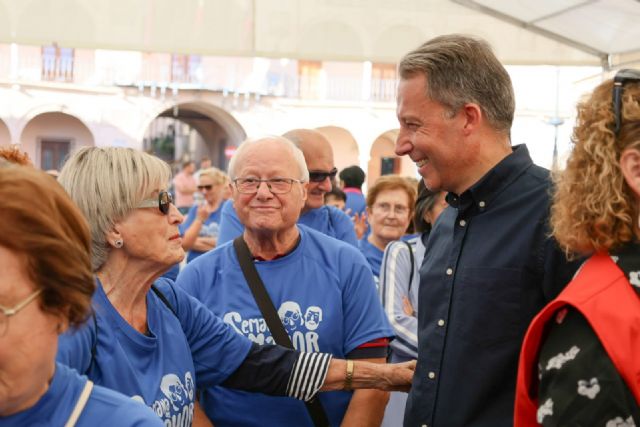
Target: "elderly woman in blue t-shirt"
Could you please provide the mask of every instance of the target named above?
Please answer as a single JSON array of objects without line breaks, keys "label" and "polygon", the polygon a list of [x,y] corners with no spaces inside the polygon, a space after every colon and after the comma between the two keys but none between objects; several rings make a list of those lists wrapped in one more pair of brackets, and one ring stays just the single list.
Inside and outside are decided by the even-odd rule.
[{"label": "elderly woman in blue t-shirt", "polygon": [[[95,316],[88,326],[61,339],[58,359],[86,374],[97,383],[122,392],[150,406],[165,423],[190,425],[193,417],[196,381],[199,388],[223,384],[228,387],[310,400],[320,390],[344,389],[347,363],[324,354],[299,353],[277,346],[259,346],[231,330],[225,323],[167,279],[159,278],[164,271],[184,257],[178,225],[184,220],[166,189],[171,176],[169,166],[158,158],[131,149],[86,147],[72,155],[61,172],[59,180],[90,221],[92,242],[92,264],[97,287],[93,302]],[[352,386],[363,388],[406,388],[410,382],[413,364],[395,367],[363,363],[353,373]],[[292,376],[301,380],[288,382]]]},{"label": "elderly woman in blue t-shirt", "polygon": [[162,426],[161,421],[146,407],[116,392],[97,386],[67,367],[55,362],[58,334],[68,327],[76,327],[85,322],[90,310],[91,296],[94,290],[89,254],[89,229],[82,215],[61,187],[49,176],[30,167],[0,164],[0,198],[3,202],[0,211],[0,332],[0,425],[5,427],[41,425],[70,426]]}]

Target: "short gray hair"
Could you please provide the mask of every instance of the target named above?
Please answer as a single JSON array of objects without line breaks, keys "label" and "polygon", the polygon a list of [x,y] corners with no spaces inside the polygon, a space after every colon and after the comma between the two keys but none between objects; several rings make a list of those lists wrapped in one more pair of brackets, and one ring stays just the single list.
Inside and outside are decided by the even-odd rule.
[{"label": "short gray hair", "polygon": [[437,37],[428,41],[402,58],[399,65],[399,74],[402,79],[408,79],[420,74],[425,74],[427,85],[427,97],[444,105],[454,114],[466,103],[471,102],[479,105],[491,126],[497,131],[508,134],[512,125],[515,108],[515,98],[511,80],[506,70],[495,56],[489,44],[481,39],[459,34],[453,34]]},{"label": "short gray hair", "polygon": [[162,160],[149,154],[128,148],[114,147],[83,147],[72,155],[63,167],[58,180],[88,220],[91,229],[92,249],[92,268],[95,272],[102,267],[108,256],[110,248],[106,240],[106,234],[113,229],[115,223],[122,219],[145,199],[150,198],[155,191],[166,189],[171,176],[171,170],[168,164]]},{"label": "short gray hair", "polygon": [[309,179],[309,174],[304,156],[301,150],[291,141],[285,137],[275,136],[269,136],[255,139],[248,139],[241,143],[231,159],[228,169],[229,178],[233,181],[236,177],[236,170],[244,152],[251,146],[264,141],[274,141],[290,149],[300,171],[299,179],[307,183]]}]

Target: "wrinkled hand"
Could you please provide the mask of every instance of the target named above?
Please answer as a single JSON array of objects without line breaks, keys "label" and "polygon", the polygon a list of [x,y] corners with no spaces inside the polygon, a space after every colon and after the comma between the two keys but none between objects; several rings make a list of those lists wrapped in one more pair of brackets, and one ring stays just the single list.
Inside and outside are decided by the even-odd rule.
[{"label": "wrinkled hand", "polygon": [[385,376],[387,381],[387,386],[381,389],[388,391],[400,391],[407,392],[410,390],[412,381],[414,375],[417,362],[415,359],[411,361],[394,364],[389,364],[383,365],[388,372]]},{"label": "wrinkled hand", "polygon": [[356,213],[353,218],[354,226],[354,230],[356,234],[357,240],[361,240],[365,233],[368,227],[366,214],[364,212],[360,214]]},{"label": "wrinkled hand", "polygon": [[410,316],[415,317],[415,312],[412,305],[407,296],[403,296],[403,311],[406,315]]},{"label": "wrinkled hand", "polygon": [[211,208],[210,210],[209,206],[206,202],[201,204],[197,207],[196,217],[199,219],[204,223],[208,218],[211,213]]}]

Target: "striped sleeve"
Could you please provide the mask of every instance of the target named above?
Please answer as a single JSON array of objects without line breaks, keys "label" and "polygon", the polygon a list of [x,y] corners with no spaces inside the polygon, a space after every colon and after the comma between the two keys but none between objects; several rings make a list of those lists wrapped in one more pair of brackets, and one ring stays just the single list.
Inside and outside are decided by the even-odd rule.
[{"label": "striped sleeve", "polygon": [[310,401],[318,392],[325,381],[332,355],[324,353],[300,353],[293,367],[292,372],[287,387],[287,396],[306,401]]}]

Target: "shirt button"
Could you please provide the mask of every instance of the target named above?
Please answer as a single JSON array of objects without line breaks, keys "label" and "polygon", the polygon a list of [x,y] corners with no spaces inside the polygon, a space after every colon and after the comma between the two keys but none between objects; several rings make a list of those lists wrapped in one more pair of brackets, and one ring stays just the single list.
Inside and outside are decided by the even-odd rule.
[{"label": "shirt button", "polygon": [[464,220],[460,220],[459,223],[460,226],[462,227],[466,226],[466,221]]},{"label": "shirt button", "polygon": [[452,268],[448,268],[446,271],[446,274],[449,276],[453,274],[453,270]]},{"label": "shirt button", "polygon": [[441,327],[445,325],[445,321],[443,319],[439,319],[441,320],[438,320],[437,325]]},{"label": "shirt button", "polygon": [[480,208],[484,208],[486,205],[487,204],[483,201],[480,201],[478,204]]},{"label": "shirt button", "polygon": [[434,379],[435,377],[435,373],[433,372],[429,372],[428,374],[428,378],[430,379]]}]

